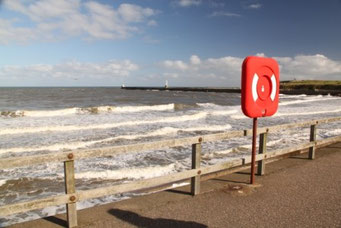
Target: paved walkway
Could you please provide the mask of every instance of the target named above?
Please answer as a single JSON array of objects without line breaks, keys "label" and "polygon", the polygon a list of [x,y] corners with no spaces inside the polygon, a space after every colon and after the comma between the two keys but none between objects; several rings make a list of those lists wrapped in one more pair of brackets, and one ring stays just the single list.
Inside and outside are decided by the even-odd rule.
[{"label": "paved walkway", "polygon": [[[306,154],[299,157],[285,159],[266,165],[266,175],[256,177],[256,187],[247,185],[249,178],[247,171],[229,175],[209,181],[202,182],[202,194],[193,197],[188,194],[188,186],[174,190],[166,191],[79,211],[78,217],[79,227],[160,227],[164,228],[171,227],[257,227],[341,227],[341,142],[321,149],[317,150],[316,159],[312,161],[304,158]],[[65,215],[56,216],[20,224],[12,227],[66,227]]]}]

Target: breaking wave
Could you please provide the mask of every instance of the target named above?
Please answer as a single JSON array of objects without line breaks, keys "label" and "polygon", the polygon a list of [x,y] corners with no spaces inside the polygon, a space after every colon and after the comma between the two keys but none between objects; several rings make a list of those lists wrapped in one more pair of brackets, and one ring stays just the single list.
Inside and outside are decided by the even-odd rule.
[{"label": "breaking wave", "polygon": [[111,179],[115,180],[128,179],[141,179],[152,178],[172,173],[176,171],[176,163],[174,163],[166,166],[153,166],[141,168],[141,167],[121,169],[117,170],[111,170],[95,171],[97,172],[90,171],[78,173],[74,174],[77,179]]},{"label": "breaking wave", "polygon": [[117,136],[115,137],[111,137],[103,139],[88,141],[82,141],[59,143],[51,145],[30,147],[24,147],[6,148],[0,149],[0,154],[2,154],[10,152],[15,153],[35,151],[49,151],[70,150],[84,148],[97,144],[102,143],[108,142],[120,139],[134,140],[134,139],[151,137],[168,135],[175,134],[180,131],[186,132],[205,131],[222,131],[226,130],[231,129],[231,125],[214,125],[186,128],[180,128],[166,127],[144,134],[139,134],[129,135],[131,134]]},{"label": "breaking wave", "polygon": [[[277,113],[272,116],[275,117],[292,116],[300,116],[311,115],[328,114],[341,112],[341,109],[335,109],[337,110],[333,110],[317,111],[301,112],[297,112],[291,113],[293,112],[287,113]],[[231,118],[236,119],[244,119],[248,118],[244,115],[240,114],[241,115],[232,115]]]},{"label": "breaking wave", "polygon": [[228,111],[222,110],[224,111],[219,111],[207,112],[205,111],[194,114],[178,116],[168,117],[161,118],[153,120],[148,120],[130,121],[115,123],[102,124],[88,125],[79,126],[79,125],[52,126],[36,127],[14,128],[5,128],[0,131],[0,135],[36,133],[48,131],[60,132],[82,130],[104,129],[108,129],[113,128],[124,126],[131,126],[147,124],[166,123],[182,122],[189,121],[198,120],[206,117],[209,115],[227,115],[232,114],[237,112],[237,110],[226,110]]},{"label": "breaking wave", "polygon": [[113,113],[131,113],[138,112],[157,111],[180,110],[184,109],[189,108],[197,107],[197,105],[177,104],[172,103],[170,104],[155,105],[137,106],[108,106],[88,107],[80,108],[78,107],[62,109],[54,110],[27,110],[5,111],[1,111],[0,116],[5,117],[49,117],[64,116],[73,115],[90,114]]}]

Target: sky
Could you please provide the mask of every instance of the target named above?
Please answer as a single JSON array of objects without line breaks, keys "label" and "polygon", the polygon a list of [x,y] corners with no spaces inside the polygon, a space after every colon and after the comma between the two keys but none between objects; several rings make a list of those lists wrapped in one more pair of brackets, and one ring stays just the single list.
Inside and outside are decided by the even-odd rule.
[{"label": "sky", "polygon": [[341,80],[341,0],[219,0],[147,0],[131,1],[107,0],[99,1],[77,0],[0,0],[0,86],[119,86],[123,84],[127,86],[163,86],[167,80],[169,86],[202,86],[239,87],[241,82],[241,66],[244,58],[251,55],[275,58],[280,66],[280,80],[302,79]]}]

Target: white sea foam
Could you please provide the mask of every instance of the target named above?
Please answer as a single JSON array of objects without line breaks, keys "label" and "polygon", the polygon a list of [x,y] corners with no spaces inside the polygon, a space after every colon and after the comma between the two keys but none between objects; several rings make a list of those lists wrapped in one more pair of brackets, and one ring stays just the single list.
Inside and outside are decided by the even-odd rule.
[{"label": "white sea foam", "polygon": [[[301,112],[296,112],[284,113],[280,112],[276,113],[273,117],[291,116],[295,116],[312,115],[317,115],[321,114],[336,113],[341,112],[341,109],[337,109],[335,110],[331,110],[319,111]],[[232,115],[231,118],[236,119],[244,119],[248,118],[244,115],[240,114],[236,115]]]},{"label": "white sea foam", "polygon": [[83,130],[103,129],[107,129],[114,128],[124,126],[132,126],[148,124],[170,123],[190,121],[198,120],[207,117],[208,114],[213,115],[228,115],[237,112],[236,110],[231,110],[229,111],[222,111],[204,112],[200,112],[195,114],[187,115],[166,117],[153,120],[148,120],[130,121],[115,123],[102,124],[88,125],[75,125],[53,126],[36,127],[14,128],[5,128],[0,131],[0,135],[5,135],[31,133],[38,133],[48,131],[61,132]]},{"label": "white sea foam", "polygon": [[238,110],[218,110],[216,111],[212,111],[211,110],[210,115],[217,115],[215,116],[221,115],[225,115],[227,116],[238,112]]},{"label": "white sea foam", "polygon": [[341,109],[335,109],[337,110],[332,110],[318,111],[304,112],[288,113],[278,113],[274,115],[275,117],[286,116],[292,116],[309,115],[316,115],[321,114],[336,113],[341,112]]},{"label": "white sea foam", "polygon": [[307,95],[306,94],[294,95],[280,94],[279,93],[279,97],[282,98],[296,98],[303,97],[307,97]]},{"label": "white sea foam", "polygon": [[104,129],[106,129],[124,126],[132,126],[145,124],[166,123],[178,122],[191,121],[201,119],[207,117],[207,112],[200,112],[200,113],[188,115],[167,117],[154,120],[150,120],[130,121],[116,123],[100,124],[80,126],[78,125],[56,126],[35,127],[17,128],[5,128],[0,131],[0,135],[13,134],[31,133],[35,133],[47,131],[53,131],[60,132],[80,130]]},{"label": "white sea foam", "polygon": [[211,108],[216,108],[223,107],[223,106],[212,103],[198,103],[197,105],[201,107],[208,108],[213,109]]},{"label": "white sea foam", "polygon": [[134,168],[130,168],[115,170],[94,171],[90,171],[86,172],[76,173],[75,176],[78,179],[111,179],[115,180],[126,179],[144,179],[156,177],[169,174],[176,171],[176,164],[169,164],[171,165],[163,166],[153,166],[140,168],[138,167]]},{"label": "white sea foam", "polygon": [[[251,142],[247,144],[240,145],[236,147],[223,150],[217,150],[219,151],[214,150],[204,154],[202,157],[203,159],[208,160],[215,159],[222,156],[241,151],[246,149],[251,151],[252,146]],[[284,139],[275,139],[277,140],[272,140],[266,143],[268,147],[275,146],[283,142]],[[301,134],[295,137],[297,139],[304,139],[308,138],[304,135]]]},{"label": "white sea foam", "polygon": [[24,111],[26,110],[21,111],[23,114],[23,116],[34,117],[48,117],[63,116],[68,115],[75,114],[79,112],[79,109],[77,108],[68,108],[68,109],[50,110],[46,110]]},{"label": "white sea foam", "polygon": [[7,116],[20,117],[24,116],[29,117],[50,117],[63,116],[79,114],[84,114],[93,113],[91,114],[106,113],[112,112],[115,113],[130,113],[134,112],[155,111],[161,111],[174,110],[176,104],[172,103],[170,104],[157,105],[143,106],[104,106],[92,107],[78,108],[78,107],[62,109],[54,110],[24,110],[10,111],[8,112],[4,111],[1,115]]},{"label": "white sea foam", "polygon": [[341,129],[328,129],[328,131],[322,133],[322,136],[329,137],[335,136],[337,135],[341,135]]},{"label": "white sea foam", "polygon": [[172,103],[172,104],[157,105],[147,106],[129,106],[115,107],[113,110],[113,111],[118,112],[133,112],[150,111],[160,111],[173,110],[175,106],[176,105]]},{"label": "white sea foam", "polygon": [[325,97],[321,99],[321,97],[315,97],[311,98],[302,100],[297,100],[284,102],[280,102],[279,105],[282,106],[290,105],[294,104],[298,104],[312,102],[332,100],[340,99],[341,98],[333,97]]},{"label": "white sea foam", "polygon": [[133,139],[150,137],[159,136],[170,135],[175,134],[180,131],[190,132],[193,131],[222,131],[226,130],[231,129],[231,125],[227,125],[206,125],[197,127],[185,128],[180,128],[166,127],[144,134],[136,134],[130,135],[132,134],[123,135],[96,140],[88,141],[81,141],[60,143],[44,146],[24,147],[4,148],[0,149],[0,154],[2,154],[10,152],[15,153],[35,151],[50,151],[69,150],[78,149],[88,147],[96,144],[108,142],[120,139],[134,140]]}]

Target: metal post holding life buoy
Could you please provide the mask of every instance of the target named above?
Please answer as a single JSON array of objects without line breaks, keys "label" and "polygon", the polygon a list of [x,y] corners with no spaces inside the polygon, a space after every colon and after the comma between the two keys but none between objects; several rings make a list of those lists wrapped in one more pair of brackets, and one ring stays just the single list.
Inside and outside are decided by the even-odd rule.
[{"label": "metal post holding life buoy", "polygon": [[254,184],[255,170],[256,151],[256,147],[257,133],[257,128],[258,122],[257,118],[253,118],[253,131],[252,144],[252,148],[251,165],[251,169],[250,184]]}]

